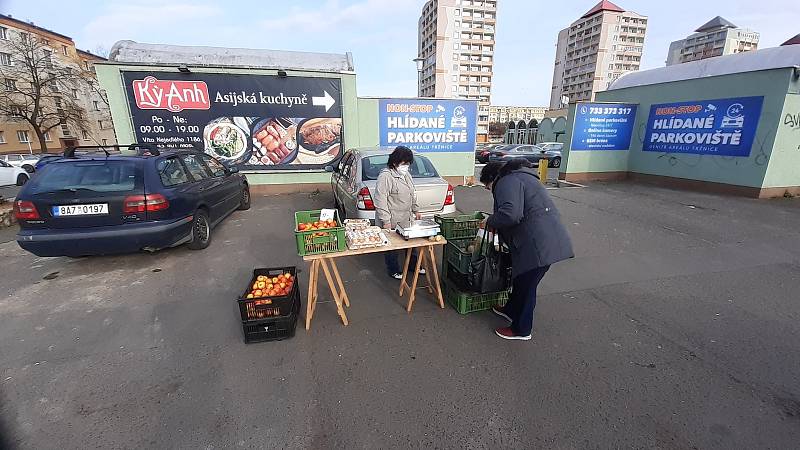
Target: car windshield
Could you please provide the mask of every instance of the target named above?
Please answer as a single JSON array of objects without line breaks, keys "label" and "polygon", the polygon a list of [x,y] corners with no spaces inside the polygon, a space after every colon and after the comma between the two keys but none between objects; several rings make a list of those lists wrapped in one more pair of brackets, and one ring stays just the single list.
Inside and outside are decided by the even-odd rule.
[{"label": "car windshield", "polygon": [[[362,158],[362,180],[377,180],[381,170],[387,167],[389,155],[378,155]],[[409,171],[413,178],[427,178],[439,176],[432,163],[425,156],[415,155]]]},{"label": "car windshield", "polygon": [[113,192],[125,192],[137,190],[141,190],[143,185],[142,174],[136,162],[132,161],[104,160],[91,160],[89,161],[79,161],[59,162],[46,165],[28,184],[27,190],[32,194],[39,194],[53,192],[76,191]]}]

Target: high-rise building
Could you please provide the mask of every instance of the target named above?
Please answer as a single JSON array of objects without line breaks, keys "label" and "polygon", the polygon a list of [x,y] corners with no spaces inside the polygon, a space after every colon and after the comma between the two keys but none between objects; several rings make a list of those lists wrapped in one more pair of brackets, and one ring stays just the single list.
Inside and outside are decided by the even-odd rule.
[{"label": "high-rise building", "polygon": [[541,121],[544,117],[547,107],[504,106],[496,106],[494,105],[489,107],[489,123],[507,123],[511,121],[515,121],[524,120],[526,123],[535,118],[537,122]]},{"label": "high-rise building", "polygon": [[[51,118],[48,126],[56,125],[44,134],[44,140],[49,152],[59,151],[69,146],[82,145],[107,145],[116,144],[116,138],[105,92],[100,89],[94,71],[94,63],[106,59],[91,53],[77,49],[73,40],[69,37],[27,22],[5,15],[0,15],[0,73],[4,78],[4,94],[0,101],[18,103],[24,105],[36,88],[31,82],[32,74],[22,79],[12,79],[17,74],[25,74],[25,69],[12,70],[16,67],[25,67],[23,51],[34,51],[42,54],[33,56],[46,62],[40,77],[47,74],[48,70],[68,68],[81,75],[80,80],[63,83],[57,79],[58,75],[51,75],[52,82],[43,81],[39,87],[47,93],[38,97],[43,109],[49,108],[44,114],[40,111],[40,118],[56,110],[62,114],[73,114],[79,109],[83,111],[82,128],[76,129],[70,120],[62,120],[60,125]],[[0,153],[18,153],[39,152],[40,142],[33,128],[23,117],[22,113],[8,115],[0,114]],[[25,45],[19,43],[34,39],[37,44]]]},{"label": "high-rise building", "polygon": [[722,17],[717,16],[697,29],[685,39],[672,42],[669,49],[666,65],[672,65],[729,54],[757,50],[760,36],[758,32],[748,29],[742,29]]},{"label": "high-rise building", "polygon": [[609,1],[600,2],[568,27],[560,31],[558,38],[550,104],[550,109],[561,109],[567,102],[584,101],[593,101],[595,92],[607,89],[613,81],[629,71],[639,71],[648,21],[647,17],[624,9]]},{"label": "high-rise building", "polygon": [[488,138],[489,108],[491,95],[497,4],[497,0],[429,0],[424,5],[418,25],[418,58],[422,61],[418,84],[418,96],[423,97],[462,98],[479,100],[477,136],[479,142],[486,142]]}]

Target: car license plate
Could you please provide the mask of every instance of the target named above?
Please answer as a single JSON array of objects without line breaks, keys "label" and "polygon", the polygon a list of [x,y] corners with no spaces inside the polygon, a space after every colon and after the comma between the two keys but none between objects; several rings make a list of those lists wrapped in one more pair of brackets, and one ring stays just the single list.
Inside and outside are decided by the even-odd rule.
[{"label": "car license plate", "polygon": [[108,204],[80,204],[78,205],[60,205],[52,207],[52,214],[54,217],[67,216],[99,215],[108,214]]}]

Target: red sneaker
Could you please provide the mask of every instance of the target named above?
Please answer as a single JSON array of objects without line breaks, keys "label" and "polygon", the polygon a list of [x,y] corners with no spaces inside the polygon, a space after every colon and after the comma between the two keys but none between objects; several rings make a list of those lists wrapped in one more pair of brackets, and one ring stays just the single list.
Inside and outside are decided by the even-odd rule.
[{"label": "red sneaker", "polygon": [[527,341],[532,339],[531,335],[524,336],[516,335],[513,330],[509,327],[502,327],[495,330],[495,333],[501,338],[508,340],[523,340]]}]

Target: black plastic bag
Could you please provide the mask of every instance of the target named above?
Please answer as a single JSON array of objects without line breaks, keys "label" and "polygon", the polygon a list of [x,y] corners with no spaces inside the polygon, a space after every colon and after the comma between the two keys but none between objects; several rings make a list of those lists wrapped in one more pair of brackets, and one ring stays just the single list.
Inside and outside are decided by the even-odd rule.
[{"label": "black plastic bag", "polygon": [[479,256],[472,261],[470,269],[469,280],[472,290],[481,293],[491,293],[505,290],[510,287],[510,258],[508,254],[497,250],[494,244],[494,238],[495,234],[487,231],[482,238]]}]

